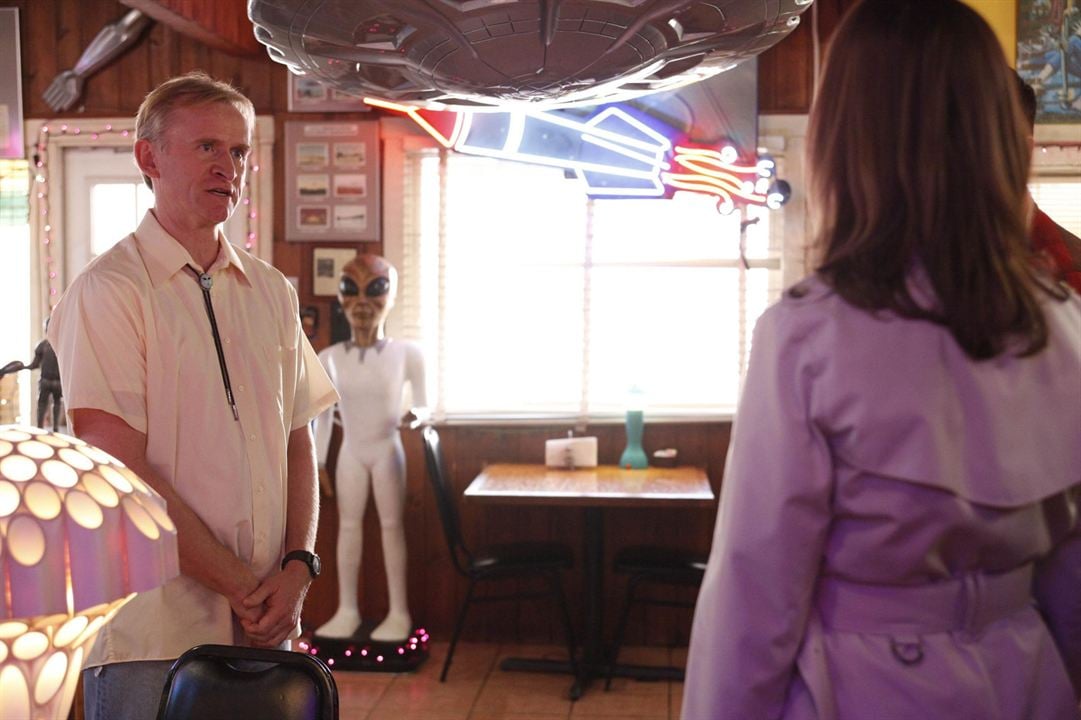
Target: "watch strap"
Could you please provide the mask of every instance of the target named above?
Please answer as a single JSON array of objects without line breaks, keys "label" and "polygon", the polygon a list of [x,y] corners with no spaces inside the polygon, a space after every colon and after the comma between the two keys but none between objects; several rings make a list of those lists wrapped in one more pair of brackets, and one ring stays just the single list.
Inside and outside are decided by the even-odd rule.
[{"label": "watch strap", "polygon": [[285,554],[281,563],[281,567],[283,570],[288,562],[295,560],[302,562],[306,565],[310,574],[313,579],[317,577],[319,573],[318,562],[318,557],[316,554],[306,550],[294,550]]}]

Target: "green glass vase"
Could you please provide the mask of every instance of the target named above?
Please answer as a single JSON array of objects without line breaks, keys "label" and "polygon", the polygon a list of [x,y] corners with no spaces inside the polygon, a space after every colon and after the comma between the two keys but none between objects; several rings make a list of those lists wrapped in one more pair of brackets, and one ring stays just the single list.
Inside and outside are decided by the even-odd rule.
[{"label": "green glass vase", "polygon": [[648,458],[642,446],[643,424],[643,410],[628,410],[626,414],[626,420],[625,424],[627,441],[626,447],[621,456],[619,463],[621,467],[628,469],[643,469],[648,467]]}]

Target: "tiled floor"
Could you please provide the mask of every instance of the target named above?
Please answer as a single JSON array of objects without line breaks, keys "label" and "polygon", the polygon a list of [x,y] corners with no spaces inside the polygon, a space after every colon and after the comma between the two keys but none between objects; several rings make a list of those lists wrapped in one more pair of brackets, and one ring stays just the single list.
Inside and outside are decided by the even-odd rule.
[{"label": "tiled floor", "polygon": [[[577,702],[568,700],[571,677],[562,675],[500,671],[499,660],[510,655],[561,659],[565,656],[559,647],[459,643],[446,683],[440,683],[438,679],[447,648],[446,643],[434,643],[428,660],[414,673],[396,675],[372,673],[334,672],[339,691],[341,720],[584,720],[589,719],[678,720],[683,683],[666,681],[642,682],[620,678],[613,679],[611,691],[605,692],[603,681],[594,681]],[[648,665],[683,664],[686,649],[670,650],[663,648],[625,648],[621,653],[620,662]]]}]

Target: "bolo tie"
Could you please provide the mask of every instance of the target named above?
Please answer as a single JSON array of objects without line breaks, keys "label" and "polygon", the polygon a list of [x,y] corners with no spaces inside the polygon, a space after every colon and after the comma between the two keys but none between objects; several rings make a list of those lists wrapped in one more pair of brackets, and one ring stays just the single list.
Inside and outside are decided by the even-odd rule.
[{"label": "bolo tie", "polygon": [[189,263],[185,266],[194,276],[198,282],[202,292],[206,312],[210,323],[218,359],[226,397],[235,420],[239,422],[239,415],[233,394],[218,327],[213,308],[210,291],[213,284],[213,279],[208,273],[201,273]]}]

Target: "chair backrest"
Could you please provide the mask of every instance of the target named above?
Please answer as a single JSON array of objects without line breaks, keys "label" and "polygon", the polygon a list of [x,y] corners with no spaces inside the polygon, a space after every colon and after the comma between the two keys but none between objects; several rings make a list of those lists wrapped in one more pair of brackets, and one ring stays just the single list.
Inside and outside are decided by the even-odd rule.
[{"label": "chair backrest", "polygon": [[468,574],[464,564],[471,556],[462,539],[456,506],[444,464],[439,435],[434,427],[426,426],[422,433],[427,470],[450,554],[457,570],[464,575]]},{"label": "chair backrest", "polygon": [[297,652],[218,645],[199,645],[188,650],[175,661],[168,675],[157,716],[158,720],[232,720],[238,718],[265,720],[338,720],[338,689],[329,668],[317,657]]}]

